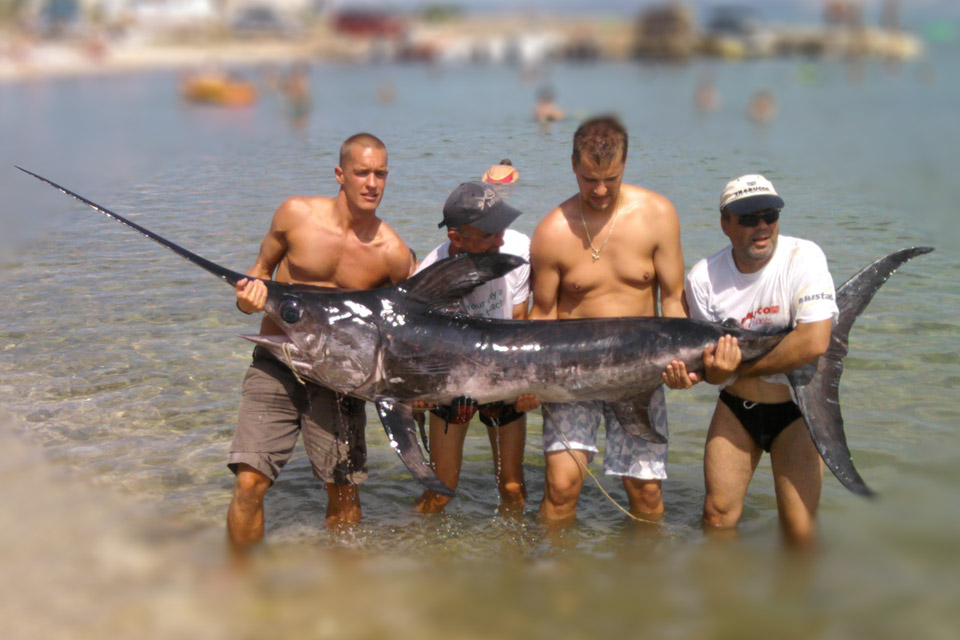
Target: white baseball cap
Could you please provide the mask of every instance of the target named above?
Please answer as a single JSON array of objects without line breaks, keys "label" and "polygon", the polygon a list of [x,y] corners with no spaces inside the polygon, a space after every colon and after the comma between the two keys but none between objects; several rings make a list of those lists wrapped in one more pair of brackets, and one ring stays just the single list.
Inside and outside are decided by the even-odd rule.
[{"label": "white baseball cap", "polygon": [[721,212],[725,210],[735,215],[747,214],[766,209],[781,209],[785,206],[782,198],[778,195],[771,182],[759,174],[749,174],[737,178],[727,183],[721,195],[719,208]]}]

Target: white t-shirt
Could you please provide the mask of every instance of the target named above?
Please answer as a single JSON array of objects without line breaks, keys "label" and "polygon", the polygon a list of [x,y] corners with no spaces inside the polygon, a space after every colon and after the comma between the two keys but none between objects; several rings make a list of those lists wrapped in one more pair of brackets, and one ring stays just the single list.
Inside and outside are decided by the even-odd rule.
[{"label": "white t-shirt", "polygon": [[[687,275],[685,287],[691,318],[713,322],[721,322],[732,317],[742,328],[771,334],[786,328],[795,328],[798,323],[809,323],[838,317],[834,286],[823,251],[814,242],[781,235],[774,254],[769,263],[756,273],[741,273],[736,266],[729,246],[698,262]],[[768,382],[788,384],[785,373],[760,377]]]},{"label": "white t-shirt", "polygon": [[[530,254],[530,240],[527,235],[508,228],[504,234],[504,243],[499,252],[521,257],[529,261],[504,276],[479,286],[460,302],[465,313],[476,316],[504,319],[513,319],[513,306],[526,302],[530,294],[529,284],[530,268],[529,264]],[[428,253],[417,268],[417,273],[439,260],[450,257],[450,244],[449,240]]]}]

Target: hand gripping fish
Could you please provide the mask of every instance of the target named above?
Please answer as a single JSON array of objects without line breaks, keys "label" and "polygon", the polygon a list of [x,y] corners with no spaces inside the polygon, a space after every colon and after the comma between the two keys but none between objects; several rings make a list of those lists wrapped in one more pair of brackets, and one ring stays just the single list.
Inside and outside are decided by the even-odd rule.
[{"label": "hand gripping fish", "polygon": [[[457,312],[459,300],[480,284],[501,277],[525,261],[507,254],[463,254],[437,263],[396,286],[360,291],[266,281],[268,294],[265,311],[284,331],[284,336],[242,336],[264,346],[302,378],[374,403],[390,442],[412,474],[429,489],[444,495],[454,495],[436,476],[419,446],[412,402],[435,401],[445,405],[464,394],[483,404],[531,393],[548,402],[603,400],[610,402],[624,429],[655,442],[665,441],[653,428],[649,413],[651,395],[661,386],[663,371],[672,360],[682,360],[689,371],[703,373],[702,351],[725,334],[737,337],[745,361],[763,357],[789,332],[765,334],[722,324],[675,318],[601,318],[542,321],[477,318]],[[899,250],[867,266],[836,290],[840,314],[827,352],[813,363],[787,374],[812,438],[827,465],[844,486],[859,495],[873,495],[854,466],[845,437],[837,392],[851,326],[882,284],[906,261],[933,248],[919,247]],[[34,173],[20,169],[144,235],[234,286],[247,276],[224,268]]]}]

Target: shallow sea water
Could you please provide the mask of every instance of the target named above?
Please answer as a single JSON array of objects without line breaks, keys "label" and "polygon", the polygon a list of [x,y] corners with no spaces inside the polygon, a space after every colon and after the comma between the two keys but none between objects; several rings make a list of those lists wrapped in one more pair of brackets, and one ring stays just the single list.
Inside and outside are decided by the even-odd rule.
[{"label": "shallow sea water", "polygon": [[[9,576],[0,593],[0,612],[12,637],[339,637],[488,637],[492,635],[575,638],[628,633],[672,637],[956,637],[957,623],[957,425],[960,414],[960,298],[955,219],[959,89],[947,80],[958,71],[957,49],[934,49],[924,62],[893,69],[871,62],[858,71],[841,62],[770,61],[666,68],[619,64],[550,67],[534,82],[500,67],[313,66],[314,111],[302,126],[287,120],[280,99],[267,93],[254,108],[232,112],[191,107],[176,100],[176,76],[160,73],[0,86],[2,254],[0,330],[0,476],[4,487],[0,555]],[[420,490],[393,454],[373,412],[368,410],[369,481],[362,487],[363,521],[332,531],[321,521],[326,498],[300,448],[267,497],[267,542],[246,579],[224,571],[223,521],[233,481],[224,464],[250,347],[235,334],[256,332],[256,320],[236,313],[230,288],[166,251],[11,168],[14,163],[36,171],[229,268],[244,271],[252,262],[273,210],[289,194],[333,194],[338,143],[357,130],[370,130],[388,143],[391,173],[381,213],[421,256],[443,239],[435,226],[448,191],[506,155],[520,170],[521,180],[504,194],[526,214],[514,226],[529,234],[544,213],[575,190],[568,154],[576,117],[541,130],[529,118],[533,99],[542,83],[554,85],[560,104],[577,117],[609,110],[620,114],[632,135],[626,180],[666,194],[679,210],[687,265],[724,245],[714,204],[726,180],[756,170],[771,178],[786,201],[781,233],[809,238],[823,246],[838,285],[868,262],[905,245],[937,246],[892,277],[854,327],[841,390],[847,434],[859,471],[881,497],[867,502],[849,493],[827,472],[820,509],[821,549],[799,557],[780,550],[769,462],[763,459],[749,492],[737,541],[707,539],[700,530],[702,445],[716,390],[668,394],[671,438],[665,519],[659,526],[629,522],[588,480],[574,527],[548,532],[535,518],[544,485],[539,413],[530,418],[526,458],[529,504],[521,514],[499,514],[487,435],[476,426],[468,436],[460,492],[445,513],[424,518],[411,511]],[[761,87],[773,88],[779,107],[776,119],[761,127],[745,118],[747,97]],[[713,72],[723,104],[708,116],[693,110],[693,88],[704,71]],[[625,504],[622,487],[602,479],[613,498]],[[392,104],[376,99],[382,87],[394,88]]]}]

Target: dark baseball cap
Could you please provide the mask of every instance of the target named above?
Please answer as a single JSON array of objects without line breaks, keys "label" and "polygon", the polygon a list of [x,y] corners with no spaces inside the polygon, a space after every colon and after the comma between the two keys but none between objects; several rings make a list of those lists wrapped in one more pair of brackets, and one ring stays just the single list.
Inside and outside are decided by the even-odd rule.
[{"label": "dark baseball cap", "polygon": [[483,182],[466,182],[461,184],[450,194],[443,208],[443,219],[437,227],[457,228],[469,224],[482,232],[494,234],[504,230],[523,212],[505,203],[495,189]]}]

